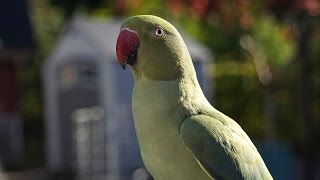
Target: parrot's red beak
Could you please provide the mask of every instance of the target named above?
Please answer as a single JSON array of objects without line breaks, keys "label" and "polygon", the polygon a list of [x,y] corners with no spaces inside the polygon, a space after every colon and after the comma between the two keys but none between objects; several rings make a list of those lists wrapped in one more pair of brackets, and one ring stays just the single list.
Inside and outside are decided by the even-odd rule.
[{"label": "parrot's red beak", "polygon": [[122,28],[120,32],[117,40],[116,47],[116,52],[118,60],[121,65],[123,69],[125,69],[125,65],[128,64],[132,65],[136,62],[137,58],[137,52],[140,42],[138,34],[134,31],[128,28]]}]

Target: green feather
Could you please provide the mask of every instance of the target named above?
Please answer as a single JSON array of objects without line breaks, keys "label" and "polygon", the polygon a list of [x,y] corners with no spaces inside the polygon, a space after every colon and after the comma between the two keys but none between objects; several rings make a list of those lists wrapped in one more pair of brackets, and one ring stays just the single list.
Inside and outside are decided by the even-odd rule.
[{"label": "green feather", "polygon": [[[197,115],[184,120],[179,131],[184,142],[206,172],[216,179],[272,179],[258,152],[253,144],[240,127],[234,122],[232,127],[224,123],[224,121],[218,120],[207,115]],[[224,119],[231,122],[231,119]]]}]

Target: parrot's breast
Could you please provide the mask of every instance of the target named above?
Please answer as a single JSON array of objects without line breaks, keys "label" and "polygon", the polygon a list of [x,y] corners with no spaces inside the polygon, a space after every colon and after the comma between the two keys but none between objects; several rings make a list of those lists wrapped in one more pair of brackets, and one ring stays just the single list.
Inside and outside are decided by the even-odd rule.
[{"label": "parrot's breast", "polygon": [[186,180],[191,179],[211,179],[202,168],[183,142],[179,133],[180,124],[185,117],[185,113],[180,101],[181,101],[179,91],[178,83],[173,81],[137,81],[134,86],[133,95],[133,104],[132,108],[135,126],[140,148],[141,154],[145,165],[148,170],[155,179],[182,179]]}]

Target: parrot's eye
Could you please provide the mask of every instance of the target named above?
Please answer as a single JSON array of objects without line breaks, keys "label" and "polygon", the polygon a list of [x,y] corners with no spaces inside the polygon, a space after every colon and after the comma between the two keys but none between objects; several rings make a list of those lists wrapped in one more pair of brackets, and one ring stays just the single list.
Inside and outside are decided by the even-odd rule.
[{"label": "parrot's eye", "polygon": [[157,27],[154,32],[154,34],[158,37],[163,37],[165,35],[165,31],[160,27]]}]

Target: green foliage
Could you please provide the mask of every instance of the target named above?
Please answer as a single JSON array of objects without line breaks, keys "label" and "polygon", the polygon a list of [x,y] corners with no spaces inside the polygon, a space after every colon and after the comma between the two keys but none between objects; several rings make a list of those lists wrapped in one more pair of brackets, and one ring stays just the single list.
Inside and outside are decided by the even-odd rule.
[{"label": "green foliage", "polygon": [[151,0],[147,1],[142,1],[138,6],[137,4],[135,9],[132,9],[130,8],[127,15],[131,16],[133,15],[150,14],[163,17],[164,18],[165,18],[167,14],[167,10],[165,7],[164,9],[165,3],[163,0]]},{"label": "green foliage", "polygon": [[319,29],[314,32],[312,37],[311,40],[309,47],[310,47],[309,54],[310,57],[312,62],[316,64],[320,64],[319,60],[320,54],[320,29]]},{"label": "green foliage", "polygon": [[[264,137],[265,133],[266,122],[264,117],[260,114],[263,112],[263,89],[259,85],[254,77],[248,77],[233,75],[226,75],[215,78],[217,86],[216,91],[216,95],[214,99],[214,103],[218,109],[232,118],[237,121],[250,136],[259,139]],[[253,90],[256,93],[252,93]]]},{"label": "green foliage", "polygon": [[320,83],[320,60],[319,62],[320,56],[320,29],[317,29],[313,34],[311,38],[311,42],[309,46],[309,54],[311,62],[312,68],[310,68],[314,75],[312,78],[311,87],[312,85],[312,90],[311,94],[313,101],[313,106],[312,111],[317,118],[315,118],[315,123],[316,125],[315,130],[320,131]]},{"label": "green foliage", "polygon": [[18,77],[20,81],[21,88],[20,105],[19,103],[20,115],[22,116],[24,128],[23,132],[25,144],[24,145],[24,156],[19,160],[20,164],[18,168],[27,168],[44,166],[45,162],[44,153],[44,146],[43,142],[44,134],[43,126],[44,121],[43,116],[43,107],[41,80],[41,68],[44,61],[47,57],[57,39],[58,35],[61,30],[63,19],[60,13],[54,9],[51,8],[45,1],[31,0],[29,3],[29,13],[34,35],[36,41],[37,47],[33,54],[24,66],[19,66],[18,73]]},{"label": "green foliage", "polygon": [[45,1],[32,0],[30,3],[30,11],[31,23],[33,26],[33,30],[37,45],[37,48],[29,62],[23,66],[19,70],[19,78],[22,83],[23,92],[21,98],[20,108],[23,115],[26,120],[37,120],[38,124],[42,119],[42,102],[41,98],[42,96],[40,75],[41,71],[41,66],[43,62],[47,57],[48,54],[51,50],[61,29],[63,20],[59,12],[52,9],[48,5]]},{"label": "green foliage", "polygon": [[87,10],[88,12],[93,10],[98,9],[101,7],[110,7],[116,2],[113,0],[71,0],[50,0],[50,3],[55,6],[60,8],[64,13],[64,16],[67,18],[71,17],[75,12],[78,8],[83,8]]},{"label": "green foliage", "polygon": [[243,60],[243,51],[239,44],[239,39],[244,30],[237,25],[227,28],[218,23],[213,20],[209,22],[204,22],[200,20],[194,19],[187,16],[181,16],[177,19],[179,24],[183,29],[196,38],[210,49],[214,53],[216,62],[222,59],[228,59],[236,57],[234,60]]},{"label": "green foliage", "polygon": [[[241,36],[247,35],[253,38],[259,48],[265,55],[273,76],[273,82],[276,89],[274,93],[277,110],[275,120],[278,126],[277,130],[278,138],[291,142],[301,138],[301,128],[298,121],[296,83],[298,76],[297,65],[293,60],[296,54],[297,46],[296,32],[292,32],[292,28],[297,24],[295,19],[291,19],[290,23],[277,18],[266,2],[256,1],[196,1],[168,0],[164,1],[158,0],[89,0],[51,0],[43,1],[31,0],[31,19],[39,46],[32,63],[27,66],[27,71],[23,71],[21,75],[25,90],[22,103],[23,114],[32,119],[41,119],[42,104],[40,97],[40,81],[39,77],[41,64],[51,50],[56,39],[61,31],[63,23],[70,16],[76,13],[85,13],[97,17],[120,17],[141,14],[152,14],[160,16],[172,22],[177,22],[176,27],[185,31],[208,47],[215,56],[213,75],[216,86],[214,100],[215,107],[238,121],[251,137],[258,138],[263,138],[265,134],[267,121],[266,116],[265,98],[266,87],[259,82],[252,58],[240,45]],[[309,55],[312,61],[313,79],[312,86],[314,102],[313,111],[318,118],[320,114],[319,92],[320,86],[320,66],[318,60],[320,56],[320,30],[314,32],[309,49]],[[205,12],[196,12],[195,7],[202,3],[207,6],[201,9]],[[173,2],[180,3],[178,9],[171,9],[169,4]],[[314,23],[314,29],[319,28],[319,23]],[[273,4],[277,9],[277,2]],[[59,7],[57,11],[54,7]]]},{"label": "green foliage", "polygon": [[285,68],[277,78],[277,80],[275,83],[276,88],[274,94],[276,102],[277,110],[276,108],[277,114],[276,120],[277,130],[277,138],[285,142],[289,142],[291,143],[299,141],[302,136],[302,132],[301,125],[299,121],[299,112],[297,111],[298,103],[299,103],[296,97],[298,97],[297,84],[298,73],[296,64],[290,64],[289,66],[285,66]]},{"label": "green foliage", "polygon": [[286,64],[291,60],[295,54],[295,42],[291,39],[289,39],[287,32],[287,28],[285,25],[278,22],[272,17],[268,16],[262,16],[257,18],[255,24],[252,29],[252,34],[254,39],[255,39],[266,55],[268,60],[270,63],[271,67],[276,68],[279,66],[282,66]]}]

